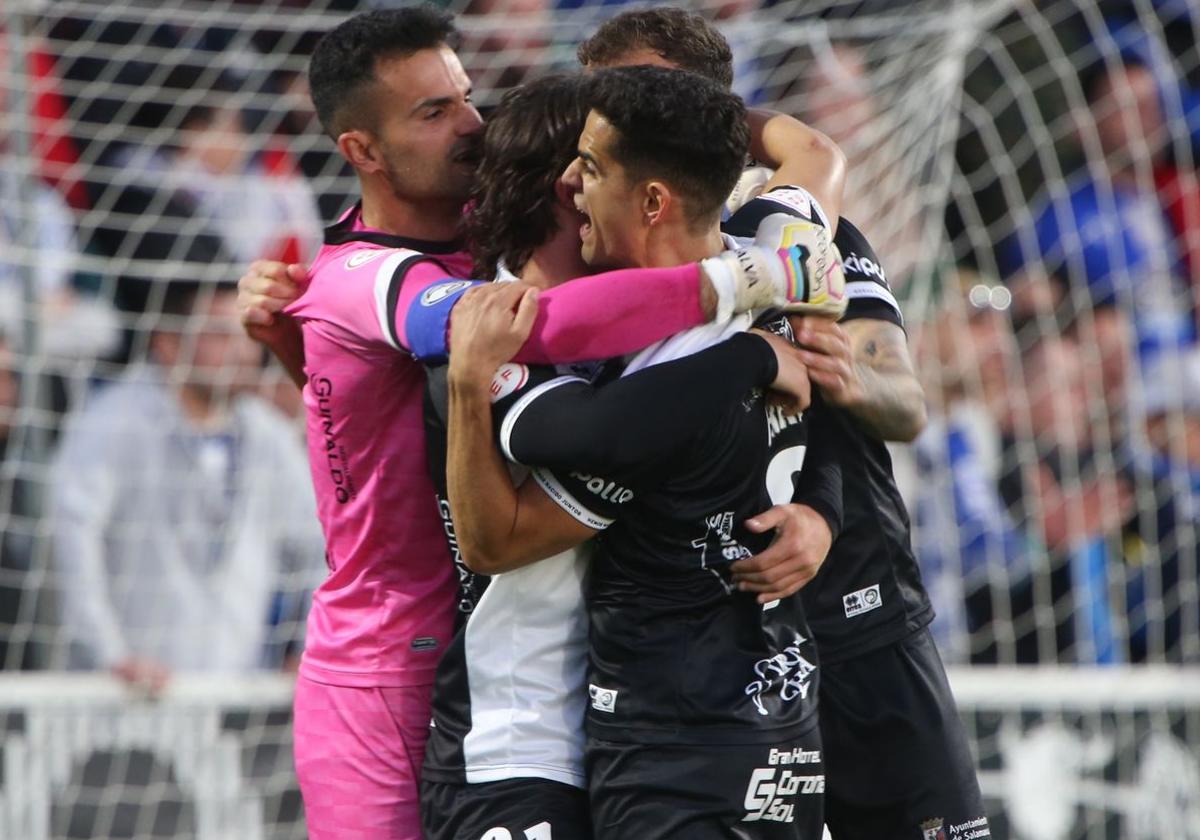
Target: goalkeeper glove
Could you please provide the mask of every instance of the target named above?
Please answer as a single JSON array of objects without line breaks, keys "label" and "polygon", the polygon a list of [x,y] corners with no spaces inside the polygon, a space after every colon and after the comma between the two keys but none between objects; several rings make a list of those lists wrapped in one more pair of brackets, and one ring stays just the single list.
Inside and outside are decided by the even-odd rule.
[{"label": "goalkeeper glove", "polygon": [[718,302],[717,321],[727,320],[733,313],[770,308],[836,320],[845,312],[845,281],[840,254],[832,243],[826,229],[808,222],[794,221],[780,237],[785,247],[768,248],[756,245],[732,251],[702,261],[699,265],[717,292]]}]

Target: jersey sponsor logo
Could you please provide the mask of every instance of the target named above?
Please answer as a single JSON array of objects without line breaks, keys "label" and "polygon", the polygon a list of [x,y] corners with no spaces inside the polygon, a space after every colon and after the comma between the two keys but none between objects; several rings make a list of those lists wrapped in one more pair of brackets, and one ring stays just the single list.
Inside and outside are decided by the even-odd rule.
[{"label": "jersey sponsor logo", "polygon": [[458,609],[461,613],[468,614],[472,612],[475,606],[475,575],[466,565],[462,557],[448,500],[438,494],[437,499],[440,517],[442,520],[444,533],[459,580],[459,592]]},{"label": "jersey sponsor logo", "polygon": [[922,840],[947,840],[944,828],[944,821],[941,817],[923,821],[920,825],[922,832]]},{"label": "jersey sponsor logo", "polygon": [[811,686],[811,677],[817,667],[806,659],[800,648],[808,641],[797,633],[792,644],[779,653],[758,661],[753,668],[756,678],[745,687],[745,694],[750,696],[759,714],[765,716],[770,714],[767,704],[768,697],[774,694],[785,704],[808,698]]},{"label": "jersey sponsor logo", "polygon": [[525,385],[529,378],[529,368],[522,364],[509,362],[500,366],[493,378],[490,387],[491,401],[495,403],[517,391]]},{"label": "jersey sponsor logo", "polygon": [[591,707],[598,711],[611,714],[615,712],[615,707],[617,702],[619,690],[602,688],[594,684],[589,684],[589,695],[591,699]]},{"label": "jersey sponsor logo", "polygon": [[344,447],[340,444],[334,426],[333,412],[334,386],[331,380],[326,377],[316,376],[310,379],[310,389],[316,398],[321,436],[328,470],[334,495],[337,502],[344,505],[356,496],[356,486],[349,469]]},{"label": "jersey sponsor logo", "polygon": [[850,618],[880,608],[883,603],[879,585],[878,584],[843,595],[843,605],[846,618]]},{"label": "jersey sponsor logo", "polygon": [[455,293],[472,285],[472,281],[460,280],[435,284],[426,289],[421,296],[421,304],[426,307],[433,306]]},{"label": "jersey sponsor logo", "polygon": [[843,262],[844,271],[848,273],[853,272],[859,274],[877,278],[880,283],[886,286],[887,282],[883,267],[879,264],[868,258],[852,252]]},{"label": "jersey sponsor logo", "polygon": [[810,221],[819,221],[814,212],[812,196],[805,190],[797,188],[785,188],[770,191],[759,196],[759,198],[769,200],[789,208]]},{"label": "jersey sponsor logo", "polygon": [[708,571],[715,576],[727,594],[732,593],[734,588],[729,575],[728,564],[744,558],[752,556],[753,552],[733,537],[734,513],[728,511],[705,517],[706,531],[705,535],[692,541],[690,546],[700,550],[700,568]]},{"label": "jersey sponsor logo", "polygon": [[795,821],[796,798],[801,795],[820,795],[824,793],[825,781],[824,775],[797,775],[788,770],[781,771],[774,767],[753,769],[743,804],[747,812],[742,822],[769,821],[791,823]]},{"label": "jersey sponsor logo", "polygon": [[588,491],[599,498],[614,504],[625,504],[634,498],[634,492],[606,479],[575,471],[570,473],[571,477],[583,483]]},{"label": "jersey sponsor logo", "polygon": [[438,647],[438,643],[435,637],[418,637],[411,642],[411,648],[415,651],[436,650]]},{"label": "jersey sponsor logo", "polygon": [[389,252],[383,249],[372,249],[370,250],[362,250],[354,252],[345,262],[345,268],[348,270],[354,270],[370,262]]},{"label": "jersey sponsor logo", "polygon": [[[961,823],[949,825],[948,832],[941,832],[933,835],[934,840],[981,840],[992,837],[987,817],[981,816]],[[922,829],[926,832],[923,840],[927,840],[930,836],[925,828],[925,823],[922,823]],[[941,821],[937,821],[940,829]]]},{"label": "jersey sponsor logo", "polygon": [[820,750],[805,750],[798,747],[790,750],[780,750],[772,748],[768,756],[768,764],[773,765],[812,764],[819,763],[821,759]]}]

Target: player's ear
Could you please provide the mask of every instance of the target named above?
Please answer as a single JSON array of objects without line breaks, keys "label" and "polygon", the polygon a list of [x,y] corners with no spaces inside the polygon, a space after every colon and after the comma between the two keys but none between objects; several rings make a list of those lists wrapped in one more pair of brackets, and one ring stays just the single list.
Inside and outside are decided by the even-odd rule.
[{"label": "player's ear", "polygon": [[372,141],[369,135],[359,130],[345,131],[337,137],[336,143],[342,155],[355,169],[368,173],[373,173],[381,170],[383,166],[378,147]]},{"label": "player's ear", "polygon": [[650,181],[644,186],[641,207],[643,219],[647,226],[653,226],[663,222],[670,206],[673,201],[673,197],[667,185],[658,181]]}]

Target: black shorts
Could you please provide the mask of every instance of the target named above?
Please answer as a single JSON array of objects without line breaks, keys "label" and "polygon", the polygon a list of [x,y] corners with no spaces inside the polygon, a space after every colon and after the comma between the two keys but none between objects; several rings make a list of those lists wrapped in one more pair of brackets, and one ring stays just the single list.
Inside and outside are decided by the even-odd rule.
[{"label": "black shorts", "polygon": [[425,840],[577,840],[589,840],[592,836],[587,797],[584,790],[562,783],[536,778],[520,778],[487,783],[455,784],[423,781],[421,787],[421,813]]},{"label": "black shorts", "polygon": [[777,743],[758,745],[641,745],[589,739],[587,757],[592,820],[597,840],[704,840],[755,839],[820,840],[822,836],[822,792],[826,783],[819,731],[815,725],[809,733]]},{"label": "black shorts", "polygon": [[825,819],[834,840],[931,840],[935,838],[990,837],[973,759],[942,663],[931,635],[926,628],[898,642],[840,662],[823,663],[819,689],[820,727],[827,758]]}]

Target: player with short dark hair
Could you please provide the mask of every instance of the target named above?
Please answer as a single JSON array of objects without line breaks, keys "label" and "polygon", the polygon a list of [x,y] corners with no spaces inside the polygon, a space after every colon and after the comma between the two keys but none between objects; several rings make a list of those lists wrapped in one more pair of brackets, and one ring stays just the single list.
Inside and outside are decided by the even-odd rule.
[{"label": "player with short dark hair", "polygon": [[378,83],[377,64],[381,59],[411,54],[423,50],[457,46],[458,35],[452,15],[431,6],[418,6],[405,10],[403,16],[381,10],[356,15],[330,32],[313,54],[309,70],[309,86],[313,105],[321,125],[331,139],[336,141],[344,131],[362,124],[377,125],[385,116],[386,107],[373,94]]},{"label": "player with short dark hair", "polygon": [[592,36],[579,45],[576,54],[581,65],[597,68],[620,66],[655,64],[680,68],[710,78],[727,88],[733,85],[733,57],[728,42],[711,24],[698,14],[672,6],[623,12],[603,23]]},{"label": "player with short dark hair", "polygon": [[[826,819],[835,840],[900,836],[922,839],[925,825],[943,824],[947,832],[960,825],[986,831],[982,799],[966,735],[928,626],[933,614],[913,552],[907,511],[897,489],[884,440],[911,441],[925,424],[923,393],[909,357],[901,312],[887,281],[883,264],[859,229],[842,218],[834,240],[843,256],[849,302],[841,323],[807,318],[795,334],[822,394],[835,409],[832,438],[842,456],[845,524],[818,574],[800,593],[822,657],[821,726],[827,757]],[[681,41],[641,39],[624,54],[618,48],[604,54],[606,65],[638,61],[647,49],[667,61],[677,58]],[[757,230],[766,205],[760,202],[731,217],[725,229],[744,236]],[[720,84],[732,77],[732,63],[727,69],[707,74]],[[635,10],[619,17],[653,16],[654,10]],[[766,201],[785,192],[768,185]],[[701,61],[680,60],[682,66],[695,67]],[[906,724],[897,727],[896,715],[904,715]]]},{"label": "player with short dark hair", "polygon": [[[718,212],[738,181],[751,143],[746,108],[737,96],[718,96],[707,84],[654,86],[643,81],[649,77],[643,67],[624,67],[596,73],[588,81],[588,100],[593,112],[603,116],[603,120],[615,130],[611,154],[629,180],[642,181],[652,177],[667,180],[674,187],[697,228],[710,227],[713,213]],[[606,265],[603,259],[588,259],[594,265]],[[677,79],[666,70],[661,79]]]}]

